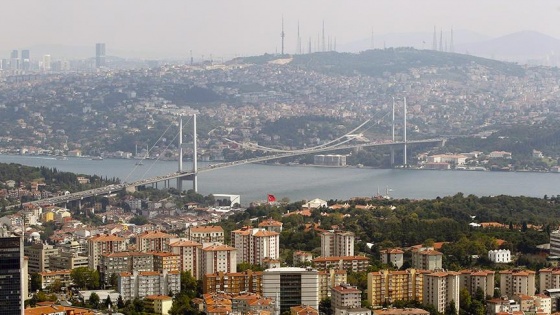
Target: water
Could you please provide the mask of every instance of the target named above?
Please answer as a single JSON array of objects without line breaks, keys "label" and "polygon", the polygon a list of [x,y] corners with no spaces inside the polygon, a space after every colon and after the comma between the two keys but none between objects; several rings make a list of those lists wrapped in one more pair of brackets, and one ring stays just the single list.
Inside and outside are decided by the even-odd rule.
[{"label": "water", "polygon": [[[441,197],[455,194],[459,192],[481,196],[500,195],[527,196],[540,197],[560,194],[560,173],[504,172],[416,170],[389,169],[385,170],[362,168],[332,168],[249,164],[201,173],[198,179],[199,193],[206,195],[213,193],[218,194],[232,194],[241,195],[241,202],[245,205],[254,200],[266,200],[266,194],[273,194],[279,199],[286,197],[293,201],[318,198],[325,199],[347,199],[358,196],[365,197],[374,196],[378,190],[384,195],[387,186],[391,189],[389,193],[390,197],[416,199]],[[167,161],[144,161],[142,166],[135,166],[136,160],[110,159],[96,161],[84,158],[70,158],[63,160],[47,157],[0,155],[0,163],[18,163],[31,166],[44,166],[70,172],[119,178],[128,182],[142,178],[170,173],[177,170],[177,162]],[[190,188],[190,182],[184,182],[183,187]],[[189,169],[191,165],[184,162],[184,169]],[[203,161],[200,166],[206,165]]]}]

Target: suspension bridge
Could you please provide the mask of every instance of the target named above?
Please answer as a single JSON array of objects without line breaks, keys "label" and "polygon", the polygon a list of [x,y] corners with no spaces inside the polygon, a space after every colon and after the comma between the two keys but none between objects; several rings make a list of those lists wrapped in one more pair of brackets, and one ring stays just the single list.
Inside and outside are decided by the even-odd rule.
[{"label": "suspension bridge", "polygon": [[[179,191],[183,191],[183,181],[192,181],[192,190],[198,191],[197,176],[202,173],[247,164],[256,163],[285,158],[317,153],[351,149],[361,147],[374,147],[389,146],[391,150],[391,163],[394,163],[394,151],[403,148],[403,166],[407,165],[406,145],[423,144],[444,144],[446,139],[440,138],[417,140],[406,140],[406,128],[404,128],[402,141],[395,141],[394,105],[393,107],[393,118],[392,141],[369,141],[360,130],[372,120],[368,120],[344,135],[321,145],[298,150],[289,150],[266,147],[251,143],[240,143],[227,139],[225,141],[233,142],[247,149],[258,150],[272,154],[264,156],[236,161],[213,164],[199,168],[197,161],[196,115],[193,115],[193,158],[192,169],[184,171],[182,158],[178,162],[178,168],[176,172],[129,182],[120,183],[43,199],[24,203],[24,205],[33,205],[37,206],[46,205],[64,204],[69,202],[78,201],[78,207],[81,207],[81,200],[98,196],[104,196],[124,190],[128,192],[134,192],[139,187],[163,183],[165,187],[171,187],[171,181],[176,181],[176,186]],[[179,158],[183,156],[183,117],[179,116],[179,133],[174,137],[178,138]],[[403,122],[406,127],[406,115]]]}]

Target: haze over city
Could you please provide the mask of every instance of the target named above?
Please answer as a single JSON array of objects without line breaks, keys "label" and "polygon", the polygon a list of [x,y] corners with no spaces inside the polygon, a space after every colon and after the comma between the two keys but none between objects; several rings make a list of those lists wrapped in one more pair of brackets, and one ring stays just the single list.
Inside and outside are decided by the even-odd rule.
[{"label": "haze over city", "polygon": [[[5,30],[0,52],[8,52],[14,49],[24,49],[40,45],[86,46],[92,47],[95,42],[107,43],[107,54],[123,56],[145,56],[153,58],[174,58],[188,55],[191,50],[196,59],[203,55],[221,58],[268,53],[279,53],[281,49],[280,38],[282,15],[284,19],[286,53],[295,53],[297,48],[297,26],[299,20],[302,45],[307,52],[308,42],[316,43],[324,21],[326,36],[337,42],[337,50],[342,51],[358,41],[369,40],[373,30],[374,38],[397,33],[425,33],[427,46],[431,45],[431,33],[434,27],[447,33],[452,28],[459,31],[465,29],[491,38],[525,30],[537,31],[560,39],[560,31],[554,21],[560,20],[560,4],[556,1],[510,1],[502,0],[444,1],[436,0],[414,1],[399,0],[385,1],[326,1],[322,0],[302,1],[291,0],[279,1],[201,1],[179,0],[157,1],[153,0],[89,1],[60,0],[56,1],[26,0],[3,3],[3,11],[15,14],[5,14],[0,21],[0,27]],[[383,48],[381,40],[375,44],[376,48]],[[456,35],[455,42],[461,44],[461,37]]]}]

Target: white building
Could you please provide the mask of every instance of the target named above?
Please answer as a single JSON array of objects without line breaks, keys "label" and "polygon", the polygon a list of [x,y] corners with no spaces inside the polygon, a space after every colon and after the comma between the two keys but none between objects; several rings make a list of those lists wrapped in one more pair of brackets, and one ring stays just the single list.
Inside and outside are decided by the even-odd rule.
[{"label": "white building", "polygon": [[170,292],[174,294],[180,292],[181,287],[180,282],[180,271],[167,271],[165,270],[161,272],[150,271],[140,272],[135,271],[134,273],[124,272],[120,273],[118,279],[118,291],[124,300],[131,300],[137,297],[139,298],[143,298],[150,295],[168,295]]},{"label": "white building", "polygon": [[237,263],[241,263],[243,262],[258,265],[262,265],[265,258],[274,260],[279,258],[279,233],[268,230],[264,228],[251,228],[247,226],[231,232],[231,240],[232,244],[237,250]]},{"label": "white building", "polygon": [[202,249],[201,262],[201,268],[198,280],[199,279],[202,279],[205,274],[220,272],[229,273],[233,273],[237,272],[237,250],[233,247],[221,244],[213,244]]},{"label": "white building", "polygon": [[333,231],[326,231],[321,234],[321,257],[348,256],[354,256],[354,243],[355,235],[353,232],[339,231]]},{"label": "white building", "polygon": [[290,307],[304,305],[308,305],[315,309],[319,308],[319,282],[318,271],[310,268],[282,267],[278,268],[268,269],[263,272],[262,289],[262,295],[269,298],[278,299],[277,304],[280,309],[280,314],[290,310]]},{"label": "white building", "polygon": [[201,264],[202,244],[195,242],[187,240],[181,240],[170,244],[171,252],[180,256],[180,271],[190,271],[192,276],[198,280],[201,280],[201,272],[200,274]]},{"label": "white building", "polygon": [[488,257],[492,262],[497,263],[510,263],[511,261],[511,254],[510,250],[507,250],[501,249],[499,250],[490,250],[488,253]]},{"label": "white building", "polygon": [[456,313],[459,313],[459,293],[460,291],[459,274],[455,272],[438,272],[424,275],[423,284],[423,304],[428,305],[433,305],[438,312],[444,313],[447,306],[452,302],[453,300],[456,308]]}]

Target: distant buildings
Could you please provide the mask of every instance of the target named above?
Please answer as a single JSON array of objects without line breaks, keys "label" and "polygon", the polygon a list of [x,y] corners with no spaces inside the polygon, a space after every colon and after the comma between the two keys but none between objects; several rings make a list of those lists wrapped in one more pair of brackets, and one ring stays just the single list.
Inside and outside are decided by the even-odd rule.
[{"label": "distant buildings", "polygon": [[106,64],[106,59],[105,61],[106,53],[106,48],[105,43],[96,43],[96,49],[95,62],[96,68],[100,68],[105,66]]}]

